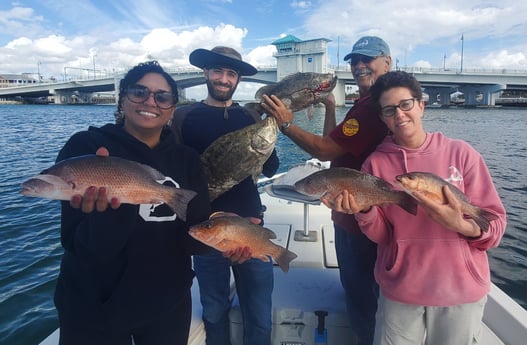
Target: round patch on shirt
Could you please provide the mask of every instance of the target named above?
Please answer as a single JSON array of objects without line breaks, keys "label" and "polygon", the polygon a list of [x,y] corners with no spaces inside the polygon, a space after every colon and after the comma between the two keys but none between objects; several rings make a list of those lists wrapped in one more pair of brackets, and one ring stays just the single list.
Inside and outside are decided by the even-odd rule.
[{"label": "round patch on shirt", "polygon": [[352,118],[345,121],[342,127],[342,131],[345,136],[352,136],[358,133],[359,129],[359,123],[357,119],[353,118]]}]

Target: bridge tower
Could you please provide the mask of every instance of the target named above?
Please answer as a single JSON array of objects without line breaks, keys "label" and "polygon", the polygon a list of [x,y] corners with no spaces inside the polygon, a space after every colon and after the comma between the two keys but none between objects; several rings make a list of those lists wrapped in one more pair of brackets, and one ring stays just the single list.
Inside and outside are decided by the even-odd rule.
[{"label": "bridge tower", "polygon": [[276,46],[277,52],[273,54],[277,60],[277,81],[279,81],[289,74],[300,72],[304,72],[327,73],[328,58],[327,57],[327,43],[332,40],[322,38],[303,41],[293,35],[288,35],[271,43]]}]

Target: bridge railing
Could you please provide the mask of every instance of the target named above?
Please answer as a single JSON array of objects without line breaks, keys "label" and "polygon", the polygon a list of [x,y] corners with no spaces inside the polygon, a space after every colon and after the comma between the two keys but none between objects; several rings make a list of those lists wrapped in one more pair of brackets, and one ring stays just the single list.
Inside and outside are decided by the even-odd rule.
[{"label": "bridge railing", "polygon": [[[462,72],[454,68],[436,68],[414,67],[410,67],[408,66],[404,67],[398,66],[393,68],[395,69],[405,71],[409,73],[421,73],[450,74],[474,74],[497,75],[523,75],[527,76],[527,70],[523,69],[494,69],[472,68],[464,68]],[[349,64],[344,64],[342,65],[336,65],[328,66],[329,70],[350,72],[351,70]]]}]

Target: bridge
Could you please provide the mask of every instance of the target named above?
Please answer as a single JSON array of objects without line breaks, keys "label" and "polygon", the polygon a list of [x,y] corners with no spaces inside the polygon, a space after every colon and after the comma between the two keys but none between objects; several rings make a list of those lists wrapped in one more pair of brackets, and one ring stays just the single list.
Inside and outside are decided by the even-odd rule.
[{"label": "bridge", "polygon": [[[446,105],[450,104],[452,93],[459,92],[465,95],[464,103],[467,106],[494,106],[501,92],[506,90],[527,91],[527,71],[503,70],[469,70],[465,69],[462,73],[453,70],[409,67],[399,68],[415,75],[430,98],[430,102]],[[42,98],[53,97],[55,104],[92,103],[97,94],[116,91],[123,73],[118,73],[110,75],[84,79],[80,78],[58,82],[33,84],[4,88],[0,88],[0,99],[33,98]],[[205,83],[202,71],[195,68],[181,68],[179,69],[166,69],[177,81],[180,93],[184,96],[184,89]],[[334,68],[327,68],[328,72],[336,73],[338,79],[338,83],[334,91],[337,105],[344,105],[346,85],[355,85],[349,66],[347,65]],[[277,82],[277,67],[260,67],[256,75],[242,78],[244,82],[253,82],[267,84]]]}]

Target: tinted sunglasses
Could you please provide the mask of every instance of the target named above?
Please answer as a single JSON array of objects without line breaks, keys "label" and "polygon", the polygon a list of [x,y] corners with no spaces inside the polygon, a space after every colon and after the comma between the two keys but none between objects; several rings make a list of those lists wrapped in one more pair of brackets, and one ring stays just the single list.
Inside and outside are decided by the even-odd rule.
[{"label": "tinted sunglasses", "polygon": [[166,91],[158,91],[154,92],[150,91],[147,87],[140,85],[136,84],[129,86],[126,90],[126,95],[129,100],[134,103],[140,104],[145,102],[152,94],[154,99],[157,106],[162,109],[166,109],[170,108],[174,106],[176,102],[174,95],[170,92]]},{"label": "tinted sunglasses", "polygon": [[350,62],[351,65],[356,65],[360,62],[362,61],[364,64],[368,64],[370,63],[377,58],[383,55],[379,55],[374,57],[364,55],[356,54],[357,55],[352,55]]}]

